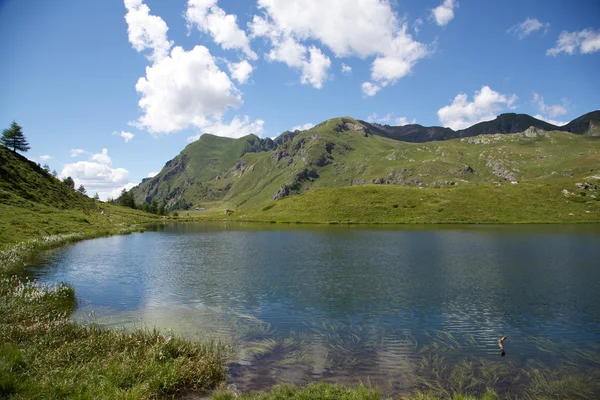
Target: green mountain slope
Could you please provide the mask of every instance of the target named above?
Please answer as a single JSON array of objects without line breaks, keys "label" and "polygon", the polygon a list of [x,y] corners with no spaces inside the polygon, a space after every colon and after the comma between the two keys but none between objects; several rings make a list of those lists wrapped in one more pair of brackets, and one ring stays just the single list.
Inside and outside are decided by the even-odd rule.
[{"label": "green mountain slope", "polygon": [[[88,236],[93,236],[105,233],[127,231],[130,225],[154,220],[154,216],[143,212],[96,201],[84,195],[79,194],[45,171],[39,165],[0,145],[0,251],[6,246],[18,242],[50,235],[77,233]],[[110,216],[101,215],[101,210],[105,210]]]},{"label": "green mountain slope", "polygon": [[[236,210],[249,210],[276,200],[315,190],[367,185],[393,185],[411,188],[435,188],[482,185],[556,184],[572,192],[574,183],[594,181],[595,169],[600,167],[600,141],[589,135],[578,135],[557,131],[549,132],[532,126],[523,133],[507,134],[489,134],[442,141],[432,141],[417,143],[395,140],[372,130],[372,125],[346,117],[331,119],[303,132],[288,132],[273,141],[250,136],[237,140],[206,135],[188,146],[154,178],[146,180],[133,191],[138,201],[163,200],[170,209],[214,208]],[[514,114],[508,117],[513,130],[519,124],[526,125],[531,117]],[[480,130],[492,130],[495,123],[503,124],[501,115],[496,122],[478,124]],[[553,127],[543,123],[540,127]]]}]

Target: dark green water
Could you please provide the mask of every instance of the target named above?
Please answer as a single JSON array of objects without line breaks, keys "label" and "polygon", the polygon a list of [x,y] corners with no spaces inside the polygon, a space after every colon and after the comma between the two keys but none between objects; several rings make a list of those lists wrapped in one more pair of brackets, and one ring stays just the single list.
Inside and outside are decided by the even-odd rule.
[{"label": "dark green water", "polygon": [[[598,373],[600,350],[600,226],[503,226],[363,227],[209,224],[175,224],[158,226],[145,233],[89,240],[43,254],[31,275],[46,282],[67,281],[75,287],[80,306],[76,319],[114,326],[154,326],[193,338],[211,336],[233,343],[236,352],[230,365],[230,380],[241,390],[263,388],[282,380],[298,383],[320,378],[345,383],[369,379],[391,393],[426,387],[417,377],[446,371],[444,367],[470,363],[473,370],[490,367],[505,374],[491,385],[499,390],[507,390],[513,370],[570,366],[588,377]],[[506,334],[506,357],[500,357],[497,339]],[[485,374],[478,370],[471,375]]]}]

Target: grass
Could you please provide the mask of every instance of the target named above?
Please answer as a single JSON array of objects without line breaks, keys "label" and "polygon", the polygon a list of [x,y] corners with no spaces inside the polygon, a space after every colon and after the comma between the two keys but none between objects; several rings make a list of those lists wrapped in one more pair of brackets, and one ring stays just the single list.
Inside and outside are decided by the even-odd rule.
[{"label": "grass", "polygon": [[550,184],[524,184],[497,186],[490,184],[460,186],[443,188],[411,188],[393,185],[368,185],[309,191],[300,195],[275,201],[247,210],[236,211],[229,217],[218,211],[213,214],[204,211],[205,216],[222,219],[258,221],[322,223],[596,223],[600,222],[600,195],[595,199],[589,196],[572,195],[566,196],[561,192],[565,187],[572,192],[575,187],[572,183],[561,181]]},{"label": "grass", "polygon": [[[115,398],[130,399],[172,396],[184,390],[203,391],[214,387],[225,378],[224,362],[230,352],[229,347],[215,343],[187,342],[177,337],[166,336],[156,331],[138,330],[132,332],[104,329],[94,325],[84,326],[72,322],[69,317],[76,305],[74,290],[66,285],[48,286],[3,273],[0,278],[0,346],[0,396],[18,399],[49,399],[54,398],[111,399]],[[15,251],[3,252],[0,256],[5,266],[8,259],[13,265],[11,271],[18,269],[24,259],[14,255],[24,248],[29,255],[39,247],[75,240],[72,235],[61,238],[30,242],[25,246],[15,246]]]}]

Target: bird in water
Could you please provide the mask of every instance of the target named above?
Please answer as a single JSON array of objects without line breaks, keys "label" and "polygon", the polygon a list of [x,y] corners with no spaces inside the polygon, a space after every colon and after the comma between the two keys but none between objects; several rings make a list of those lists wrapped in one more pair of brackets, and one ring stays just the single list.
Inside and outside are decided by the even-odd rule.
[{"label": "bird in water", "polygon": [[504,336],[498,340],[498,345],[501,351],[501,356],[503,357],[505,356],[505,352],[503,344],[503,341],[507,339],[507,336]]}]

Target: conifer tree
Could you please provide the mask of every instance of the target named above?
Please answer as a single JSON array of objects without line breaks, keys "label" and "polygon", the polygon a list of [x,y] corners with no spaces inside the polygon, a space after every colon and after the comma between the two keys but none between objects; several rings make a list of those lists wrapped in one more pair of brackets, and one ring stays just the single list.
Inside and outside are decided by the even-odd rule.
[{"label": "conifer tree", "polygon": [[83,185],[81,183],[80,185],[77,189],[77,192],[84,195],[88,192],[87,191]]},{"label": "conifer tree", "polygon": [[22,127],[18,125],[14,120],[9,128],[4,129],[2,135],[0,139],[0,144],[1,144],[13,150],[13,152],[19,151],[26,152],[30,149],[29,144],[22,131]]}]

